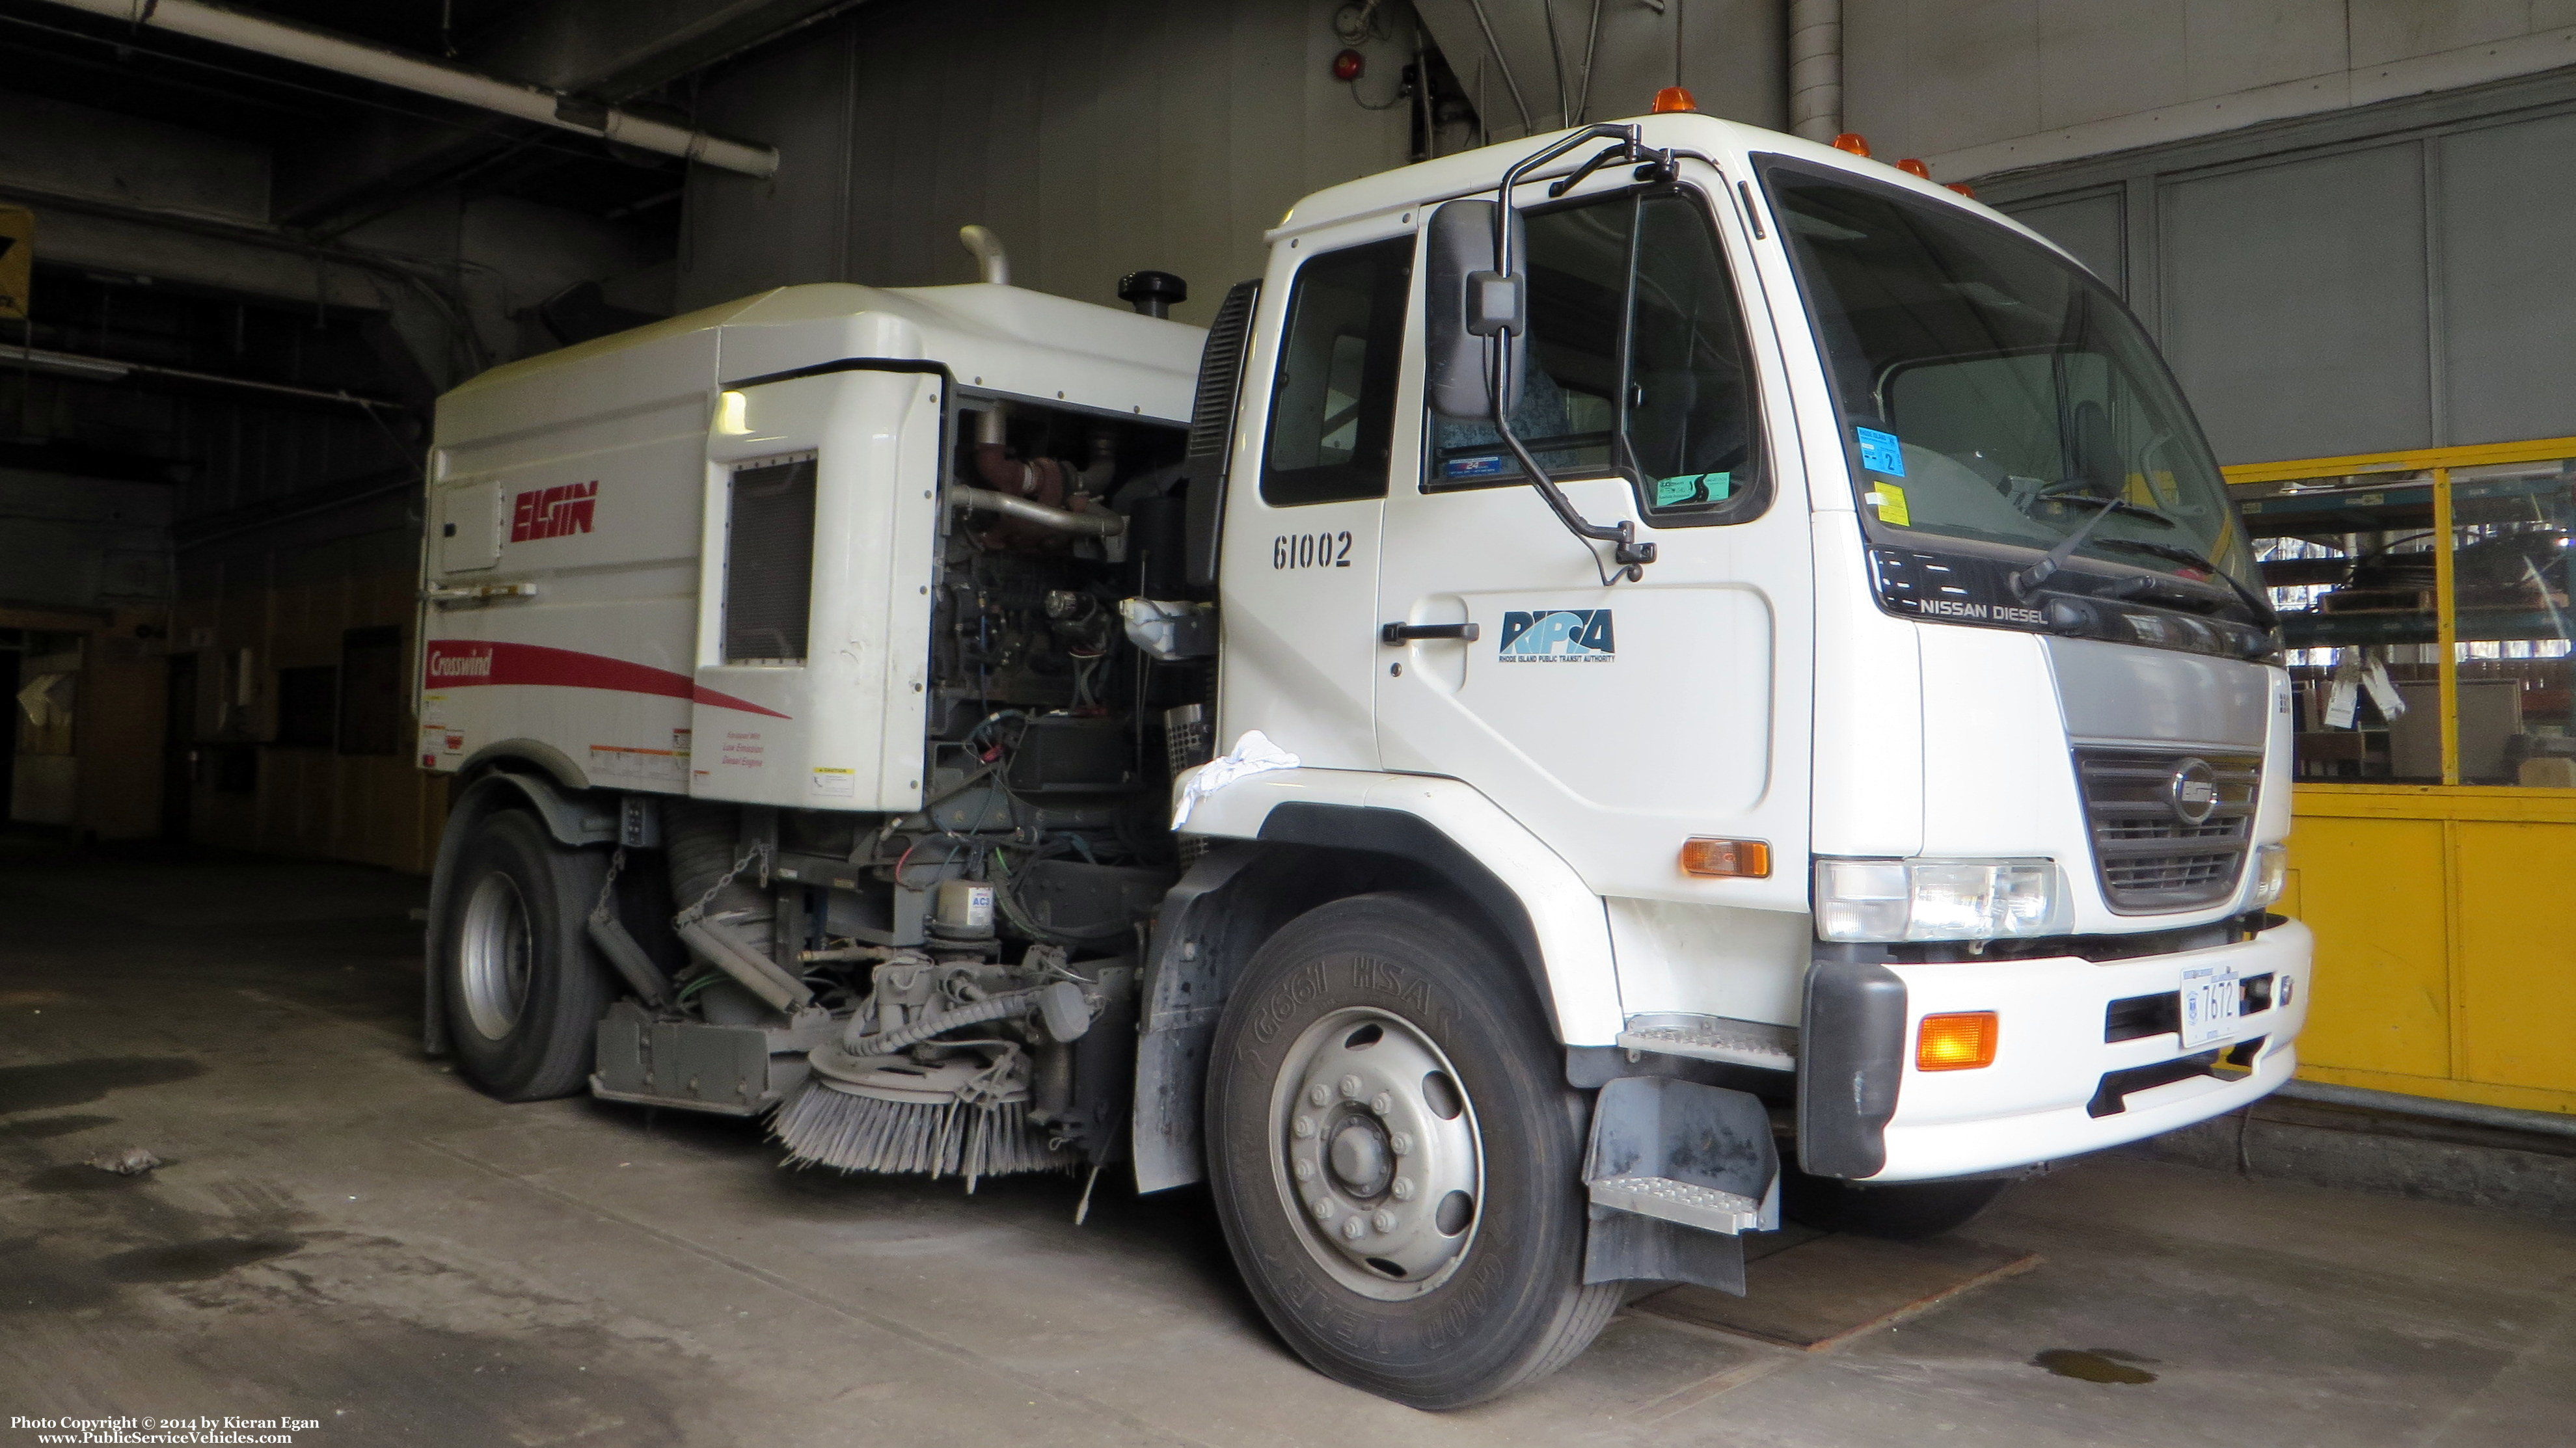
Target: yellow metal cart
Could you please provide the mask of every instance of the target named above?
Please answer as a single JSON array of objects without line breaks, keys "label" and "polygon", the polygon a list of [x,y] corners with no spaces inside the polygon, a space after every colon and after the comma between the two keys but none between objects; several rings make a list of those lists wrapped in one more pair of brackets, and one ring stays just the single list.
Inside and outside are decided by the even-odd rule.
[{"label": "yellow metal cart", "polygon": [[2248,465],[2226,469],[2283,622],[2298,711],[2290,887],[2282,905],[2317,932],[2317,976],[2299,1073],[2307,1080],[2467,1103],[2576,1115],[2576,709],[2576,629],[2570,629],[2576,555],[2576,437],[2529,442]]}]

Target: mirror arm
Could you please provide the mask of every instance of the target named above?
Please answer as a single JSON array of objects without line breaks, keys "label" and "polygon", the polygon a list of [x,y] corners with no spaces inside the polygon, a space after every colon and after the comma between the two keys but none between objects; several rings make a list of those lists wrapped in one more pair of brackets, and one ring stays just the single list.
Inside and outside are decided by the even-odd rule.
[{"label": "mirror arm", "polygon": [[[1492,334],[1492,422],[1533,485],[1566,528],[1578,538],[1612,543],[1618,577],[1633,582],[1642,580],[1644,566],[1657,560],[1657,544],[1637,541],[1635,522],[1623,519],[1613,527],[1586,520],[1515,433],[1508,419],[1512,352],[1527,318]],[[1526,174],[1576,149],[1589,140],[1607,137],[1616,141],[1550,193],[1555,195],[1616,155],[1649,161],[1670,159],[1643,147],[1638,125],[1601,123],[1586,127],[1509,167],[1499,185],[1495,213],[1495,274],[1506,279],[1518,275],[1511,245],[1514,190]]]}]

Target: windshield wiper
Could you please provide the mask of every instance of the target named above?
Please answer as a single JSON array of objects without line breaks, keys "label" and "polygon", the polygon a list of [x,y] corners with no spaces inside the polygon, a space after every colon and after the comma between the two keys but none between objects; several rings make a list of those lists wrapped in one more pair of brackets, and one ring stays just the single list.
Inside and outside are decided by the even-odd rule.
[{"label": "windshield wiper", "polygon": [[2099,546],[2136,552],[2164,558],[2204,570],[2228,586],[2247,607],[2259,624],[2268,629],[2277,625],[2278,615],[2271,602],[2201,553],[2186,546],[2138,540],[2112,538],[2102,540]]},{"label": "windshield wiper", "polygon": [[2181,525],[2163,514],[2113,496],[2084,499],[2095,505],[2096,511],[2038,561],[2010,576],[2009,582],[2016,596],[2027,597],[2031,591],[2060,571],[2097,524],[2114,511],[2140,517],[2166,527],[2179,529]]}]

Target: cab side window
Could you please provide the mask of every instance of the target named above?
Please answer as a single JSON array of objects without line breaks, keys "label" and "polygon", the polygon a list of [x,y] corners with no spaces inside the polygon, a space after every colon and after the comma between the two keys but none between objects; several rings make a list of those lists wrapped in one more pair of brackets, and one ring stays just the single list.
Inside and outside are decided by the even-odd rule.
[{"label": "cab side window", "polygon": [[[1563,477],[1618,475],[1629,478],[1646,519],[1658,525],[1737,522],[1759,514],[1769,497],[1754,379],[1742,315],[1713,230],[1696,202],[1683,194],[1628,192],[1529,215],[1526,234],[1530,293],[1529,369],[1511,427],[1542,466]],[[1432,490],[1522,483],[1518,463],[1489,424],[1438,419],[1425,487]]]},{"label": "cab side window", "polygon": [[1260,491],[1264,501],[1274,507],[1382,497],[1386,491],[1405,311],[1415,242],[1409,235],[1312,256],[1299,270],[1292,290],[1273,394]]}]

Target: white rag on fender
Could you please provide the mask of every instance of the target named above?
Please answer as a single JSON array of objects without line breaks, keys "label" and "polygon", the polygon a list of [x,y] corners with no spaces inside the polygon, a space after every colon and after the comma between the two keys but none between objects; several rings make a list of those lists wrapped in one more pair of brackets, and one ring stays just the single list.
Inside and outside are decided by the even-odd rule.
[{"label": "white rag on fender", "polygon": [[1302,767],[1299,757],[1281,749],[1262,732],[1254,729],[1241,736],[1229,754],[1211,761],[1191,774],[1175,807],[1171,826],[1176,832],[1185,824],[1199,800],[1238,780],[1259,773]]}]

